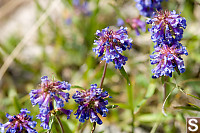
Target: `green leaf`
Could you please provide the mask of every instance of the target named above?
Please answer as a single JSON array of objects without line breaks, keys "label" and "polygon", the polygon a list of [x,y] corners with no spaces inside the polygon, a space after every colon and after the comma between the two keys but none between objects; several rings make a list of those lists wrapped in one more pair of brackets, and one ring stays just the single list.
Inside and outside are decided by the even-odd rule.
[{"label": "green leaf", "polygon": [[75,88],[76,88],[80,89],[85,90],[84,88],[80,86],[75,85],[70,87],[74,89]]},{"label": "green leaf", "polygon": [[200,109],[192,106],[176,106],[173,108],[178,109],[189,110],[196,111],[200,111]]},{"label": "green leaf", "polygon": [[191,103],[187,103],[192,106],[179,106],[173,107],[177,109],[191,110],[196,111],[200,111],[200,107]]},{"label": "green leaf", "polygon": [[200,100],[200,98],[191,94],[186,94],[196,99]]},{"label": "green leaf", "polygon": [[17,96],[14,96],[13,100],[14,104],[14,106],[17,112],[20,112],[21,108],[21,105]]},{"label": "green leaf", "polygon": [[187,103],[190,105],[194,107],[195,107],[200,110],[200,107],[194,104],[190,103]]},{"label": "green leaf", "polygon": [[165,83],[174,87],[178,86],[177,85],[177,84],[170,82],[165,82]]},{"label": "green leaf", "polygon": [[179,76],[181,74],[177,66],[178,65],[176,65],[175,69]]},{"label": "green leaf", "polygon": [[68,124],[66,120],[65,118],[65,120],[61,119],[61,121],[64,127],[64,131],[67,133],[72,133],[71,129],[70,129]]},{"label": "green leaf", "polygon": [[55,117],[52,113],[51,116],[49,120],[49,130],[47,131],[51,131],[53,123],[54,123],[54,121]]},{"label": "green leaf", "polygon": [[156,114],[158,113],[154,114],[143,114],[137,117],[137,121],[142,122],[156,122],[162,118],[163,116],[160,114]]},{"label": "green leaf", "polygon": [[173,115],[170,115],[169,113],[168,117],[165,117],[161,112],[159,113],[152,113],[148,114],[150,113],[146,114],[142,114],[136,117],[137,121],[145,123],[147,122],[151,123],[154,122],[152,123],[157,122],[161,122],[159,123],[164,122],[174,119]]},{"label": "green leaf", "polygon": [[154,93],[156,88],[156,85],[152,83],[151,83],[148,88],[144,98],[136,107],[134,111],[136,111],[133,113],[137,113],[140,109],[147,101]]},{"label": "green leaf", "polygon": [[119,70],[122,75],[127,81],[128,85],[131,86],[131,81],[130,83],[129,77],[124,68],[123,69],[123,65],[120,70],[119,68]]},{"label": "green leaf", "polygon": [[39,133],[43,133],[47,130],[44,129],[42,129],[37,132]]},{"label": "green leaf", "polygon": [[129,105],[124,103],[116,103],[120,108],[127,109],[131,109]]},{"label": "green leaf", "polygon": [[112,109],[120,107],[117,105],[110,105],[106,107],[108,108],[106,109]]},{"label": "green leaf", "polygon": [[127,90],[128,102],[131,109],[133,110],[134,109],[133,102],[133,91],[131,83],[129,79],[129,77],[124,68],[125,67],[121,67],[121,69],[119,69],[120,72],[122,76],[126,79],[127,83],[127,88],[126,86]]}]

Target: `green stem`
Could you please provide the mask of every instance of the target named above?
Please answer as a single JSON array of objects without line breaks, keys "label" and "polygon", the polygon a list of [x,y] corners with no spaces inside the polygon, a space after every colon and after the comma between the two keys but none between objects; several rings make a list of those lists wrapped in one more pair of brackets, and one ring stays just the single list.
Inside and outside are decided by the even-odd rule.
[{"label": "green stem", "polygon": [[164,82],[163,87],[163,103],[165,101],[166,95],[166,82]]},{"label": "green stem", "polygon": [[134,133],[134,119],[135,121],[134,114],[134,109],[131,110],[132,116],[132,133]]},{"label": "green stem", "polygon": [[84,129],[85,129],[88,122],[87,120],[82,126],[80,132],[78,133],[83,133]]},{"label": "green stem", "polygon": [[78,127],[76,131],[79,132],[80,128],[81,130],[81,125],[82,123],[80,121]]},{"label": "green stem", "polygon": [[101,79],[100,88],[102,88],[105,77],[107,68],[107,63],[105,61],[105,64],[103,74]]},{"label": "green stem", "polygon": [[96,126],[96,122],[93,122],[93,126],[91,132],[92,133],[94,133]]},{"label": "green stem", "polygon": [[166,86],[168,85],[166,84],[168,80],[168,79],[167,75],[165,78],[164,76],[163,87],[163,103],[165,100],[167,91],[166,87],[167,88]]},{"label": "green stem", "polygon": [[127,89],[127,93],[128,97],[129,105],[131,109],[130,112],[131,110],[132,123],[131,121],[132,129],[132,133],[134,133],[134,111],[133,98],[133,90],[131,89],[133,89],[131,84],[128,84]]},{"label": "green stem", "polygon": [[64,129],[62,123],[60,119],[56,114],[55,116],[60,126],[61,130],[62,133],[64,133]]},{"label": "green stem", "polygon": [[132,122],[131,121],[132,127],[132,133],[134,133],[134,111],[133,96],[133,89],[130,79],[129,81],[129,77],[124,68],[123,67],[120,69],[119,70],[123,77],[127,80],[127,84],[126,88],[127,90],[128,104],[129,107],[131,112]]},{"label": "green stem", "polygon": [[[102,88],[105,77],[107,68],[107,63],[105,62],[103,74],[101,80],[101,82],[99,88]],[[92,133],[94,133],[96,126],[96,122],[93,122],[93,126],[91,132]]]}]

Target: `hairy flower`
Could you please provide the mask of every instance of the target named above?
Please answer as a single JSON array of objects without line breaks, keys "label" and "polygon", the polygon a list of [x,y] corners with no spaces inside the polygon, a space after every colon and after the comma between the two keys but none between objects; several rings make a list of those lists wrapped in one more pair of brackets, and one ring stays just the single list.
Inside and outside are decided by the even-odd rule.
[{"label": "hairy flower", "polygon": [[108,110],[106,107],[106,106],[108,103],[108,101],[103,99],[109,97],[109,95],[106,91],[104,92],[103,93],[101,88],[97,88],[97,84],[91,84],[91,88],[85,91],[76,91],[76,92],[72,97],[79,105],[77,110],[75,114],[77,119],[79,119],[79,121],[83,123],[90,118],[90,121],[93,122],[97,122],[98,124],[102,124],[102,122],[100,118],[99,118],[97,114],[99,113],[101,116],[106,117],[106,112],[107,114]]},{"label": "hairy flower", "polygon": [[152,16],[154,11],[162,9],[161,8],[161,2],[164,0],[135,0],[136,4],[136,6],[140,12],[140,15],[147,16],[145,17],[150,17]]},{"label": "hairy flower", "polygon": [[134,18],[130,19],[126,19],[126,22],[130,24],[133,30],[134,29],[136,33],[136,35],[140,35],[139,28],[144,32],[146,31],[146,23],[140,20],[140,18]]},{"label": "hairy flower", "polygon": [[25,132],[32,133],[36,133],[38,132],[34,129],[32,129],[36,126],[37,122],[33,121],[32,120],[32,116],[26,114],[28,114],[31,112],[26,109],[21,109],[19,114],[12,116],[7,113],[6,116],[9,120],[9,122],[4,123],[6,124],[1,124],[0,122],[0,128],[1,128],[0,132],[3,133],[4,133],[6,128],[8,128],[6,132],[7,133],[18,133]]},{"label": "hairy flower", "polygon": [[153,75],[152,78],[159,78],[161,76],[167,76],[172,77],[172,72],[176,71],[174,70],[180,71],[180,73],[181,73],[185,72],[185,68],[183,58],[182,60],[181,55],[188,55],[188,53],[186,49],[186,47],[182,46],[183,45],[177,42],[174,42],[171,46],[167,45],[164,45],[155,47],[155,50],[150,57],[153,60],[150,60],[152,65],[155,64],[157,64],[157,66],[153,69],[152,70]]},{"label": "hairy flower", "polygon": [[126,49],[130,49],[132,45],[132,39],[130,39],[128,38],[127,29],[122,27],[118,30],[117,31],[109,30],[109,26],[101,31],[97,30],[96,35],[99,37],[97,41],[96,39],[93,44],[98,46],[95,48],[93,48],[93,50],[98,57],[99,57],[103,56],[101,60],[106,60],[107,63],[112,62],[116,63],[115,64],[115,68],[118,69],[119,69],[123,66],[121,65],[125,65],[128,58],[122,55],[121,56],[122,51],[125,51]]},{"label": "hairy flower", "polygon": [[[70,90],[71,85],[64,81],[62,82],[53,80],[49,80],[47,76],[43,76],[41,79],[40,89],[34,90],[33,90],[29,93],[32,104],[34,105],[38,104],[40,109],[40,114],[36,116],[39,119],[43,122],[41,125],[44,129],[48,129],[49,128],[48,126],[49,118],[51,114],[51,110],[52,112],[54,109],[53,103],[55,100],[56,105],[56,109],[59,110],[63,111],[64,114],[65,112],[60,108],[64,107],[64,103],[63,99],[66,101],[64,102],[68,102],[69,97],[69,93],[66,93],[62,90]],[[67,116],[69,117],[72,111],[70,110],[68,110],[68,112]]]},{"label": "hairy flower", "polygon": [[174,11],[160,11],[156,13],[152,19],[148,19],[147,22],[147,24],[152,24],[152,28],[148,30],[151,32],[151,38],[153,42],[157,42],[158,45],[163,43],[168,44],[172,43],[172,41],[179,41],[182,39],[183,31],[186,27],[186,19],[180,16],[180,14],[176,14],[176,13],[175,9]]}]

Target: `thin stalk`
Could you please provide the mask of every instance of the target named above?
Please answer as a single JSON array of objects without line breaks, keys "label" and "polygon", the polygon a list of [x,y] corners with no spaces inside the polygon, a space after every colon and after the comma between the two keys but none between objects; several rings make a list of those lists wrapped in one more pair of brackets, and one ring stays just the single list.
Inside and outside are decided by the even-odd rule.
[{"label": "thin stalk", "polygon": [[103,74],[101,79],[100,88],[102,88],[105,77],[107,68],[107,63],[105,61],[105,64]]},{"label": "thin stalk", "polygon": [[163,101],[162,112],[166,117],[167,115],[165,112],[164,107],[168,98],[168,97],[172,94],[170,93],[176,88],[172,89],[172,91],[170,92],[169,93],[167,97],[166,98],[167,92],[168,91],[169,91],[169,88],[167,88],[168,77],[166,76],[161,78],[163,86]]},{"label": "thin stalk", "polygon": [[61,130],[62,133],[64,133],[64,128],[60,119],[56,114],[55,116],[60,126]]},{"label": "thin stalk", "polygon": [[83,124],[80,122],[76,131],[78,133],[83,133],[84,129],[85,129],[88,122],[88,121],[84,122]]},{"label": "thin stalk", "polygon": [[93,126],[91,132],[92,133],[94,133],[96,126],[96,122],[93,122]]},{"label": "thin stalk", "polygon": [[131,120],[132,129],[132,133],[134,133],[134,119],[135,121],[134,115],[134,111],[133,98],[133,89],[132,91],[133,88],[131,84],[129,86],[129,83],[127,87],[127,91],[128,95],[127,93],[129,104],[129,105],[131,108],[130,112],[131,111],[132,122]]},{"label": "thin stalk", "polygon": [[168,79],[167,75],[165,78],[164,76],[163,89],[163,103],[165,101],[166,97],[167,89],[166,88],[166,84]]},{"label": "thin stalk", "polygon": [[166,95],[166,82],[164,82],[163,87],[163,101],[165,101]]},{"label": "thin stalk", "polygon": [[83,133],[84,129],[85,129],[88,122],[87,120],[82,126],[82,127],[79,133]]},{"label": "thin stalk", "polygon": [[81,124],[82,124],[80,121],[77,129],[77,131],[78,133],[81,128]]},{"label": "thin stalk", "polygon": [[128,105],[130,108],[130,114],[131,112],[130,116],[132,117],[131,125],[132,129],[132,133],[134,132],[134,106],[133,99],[134,95],[133,97],[133,90],[134,92],[133,88],[134,88],[132,85],[130,79],[129,81],[129,76],[128,75],[124,69],[123,67],[119,70],[122,75],[127,81],[127,86],[126,84],[127,93],[126,91],[127,95]]},{"label": "thin stalk", "polygon": [[132,133],[134,133],[134,119],[135,121],[134,114],[134,109],[131,110],[132,116]]},{"label": "thin stalk", "polygon": [[[102,88],[105,77],[107,68],[107,63],[105,62],[103,74],[101,80],[101,82],[99,88]],[[93,126],[91,132],[92,133],[94,133],[96,126],[96,122],[93,122]]]}]

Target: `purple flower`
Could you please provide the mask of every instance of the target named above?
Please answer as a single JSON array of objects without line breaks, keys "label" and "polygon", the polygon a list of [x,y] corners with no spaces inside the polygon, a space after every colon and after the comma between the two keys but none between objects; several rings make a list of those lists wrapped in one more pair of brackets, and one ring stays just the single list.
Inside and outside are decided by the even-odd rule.
[{"label": "purple flower", "polygon": [[40,112],[40,114],[36,115],[37,119],[41,119],[40,120],[42,123],[39,125],[44,128],[42,129],[49,129],[49,121],[51,114],[51,112],[47,111],[49,112],[44,113]]},{"label": "purple flower", "polygon": [[71,25],[72,23],[72,17],[67,17],[69,18],[66,18],[65,22],[67,25]]},{"label": "purple flower", "polygon": [[76,13],[78,14],[82,14],[86,16],[87,16],[91,15],[91,11],[88,10],[88,3],[89,2],[85,1],[81,4],[80,0],[73,0],[73,5],[75,8]]},{"label": "purple flower", "polygon": [[152,78],[158,78],[161,76],[167,76],[172,77],[172,72],[174,72],[176,70],[180,72],[181,73],[185,72],[185,68],[183,58],[182,60],[181,55],[188,55],[188,53],[186,49],[187,48],[181,45],[183,44],[176,42],[170,45],[172,46],[166,45],[164,45],[155,47],[155,50],[150,57],[153,60],[150,60],[152,65],[155,64],[157,64],[157,66],[153,69],[152,70],[153,75]]},{"label": "purple flower", "polygon": [[97,84],[91,84],[91,88],[89,90],[83,91],[76,91],[76,92],[72,97],[79,105],[77,110],[75,114],[77,119],[79,119],[79,121],[83,123],[90,118],[90,121],[93,122],[97,122],[98,124],[102,124],[102,122],[100,118],[99,118],[97,114],[99,113],[101,116],[106,117],[106,112],[107,114],[108,110],[106,107],[106,106],[108,103],[108,101],[103,99],[109,97],[109,95],[106,91],[104,92],[103,93],[101,88],[97,88]]},{"label": "purple flower", "polygon": [[120,18],[118,18],[117,21],[117,26],[123,26],[124,24],[124,20]]},{"label": "purple flower", "polygon": [[32,129],[36,126],[37,122],[33,121],[32,120],[32,116],[28,115],[27,116],[27,112],[28,114],[31,112],[26,109],[21,109],[19,114],[12,116],[8,114],[6,114],[6,116],[9,120],[10,121],[4,124],[1,124],[0,122],[0,130],[1,128],[0,132],[3,133],[5,132],[6,128],[8,128],[6,132],[7,133],[18,133],[25,132],[32,133],[36,133],[38,132],[34,129]]},{"label": "purple flower", "polygon": [[148,19],[147,22],[147,24],[152,24],[152,28],[148,30],[151,32],[151,38],[153,42],[157,42],[158,46],[160,44],[169,44],[173,42],[171,41],[179,41],[182,39],[183,31],[186,27],[186,19],[180,16],[180,14],[176,14],[176,13],[175,9],[174,11],[161,11],[156,13],[152,19]]},{"label": "purple flower", "polygon": [[151,17],[152,16],[154,11],[162,9],[161,6],[161,2],[164,0],[135,0],[136,4],[136,6],[140,12],[140,15],[142,15],[147,17]]},{"label": "purple flower", "polygon": [[136,31],[136,35],[140,35],[139,28],[144,32],[146,31],[146,23],[140,20],[140,18],[133,18],[131,19],[127,19],[126,22],[130,24],[133,30],[134,29]]},{"label": "purple flower", "polygon": [[[29,93],[31,101],[33,105],[37,105],[38,104],[40,109],[40,113],[41,114],[37,115],[37,119],[39,119],[43,122],[41,125],[44,129],[48,129],[49,118],[51,115],[51,111],[53,111],[55,106],[53,106],[53,102],[55,101],[57,110],[63,111],[63,110],[65,110],[60,108],[64,107],[64,101],[67,102],[68,102],[69,97],[69,93],[62,92],[64,91],[62,90],[70,90],[71,85],[64,81],[62,82],[54,80],[49,80],[47,76],[43,76],[41,79],[40,89],[36,90],[31,90],[31,92]],[[68,111],[71,112],[67,114],[67,117],[69,117],[72,111],[70,110]],[[62,112],[64,113],[66,112]]]},{"label": "purple flower", "polygon": [[130,49],[132,45],[132,39],[130,39],[128,38],[127,29],[122,27],[118,30],[117,31],[109,30],[109,26],[101,31],[97,30],[96,35],[99,37],[97,41],[96,39],[93,44],[98,46],[95,48],[93,48],[93,50],[98,57],[104,56],[100,59],[102,60],[106,60],[106,63],[113,62],[115,63],[115,68],[117,69],[121,69],[122,65],[125,65],[128,58],[120,54],[127,49],[131,50]]}]

